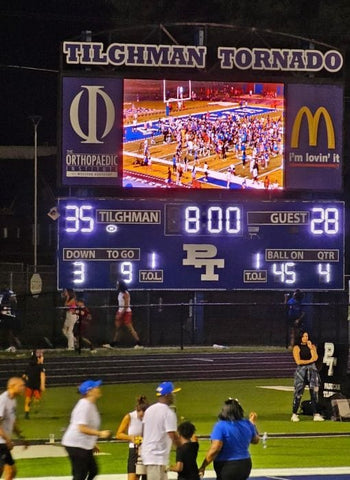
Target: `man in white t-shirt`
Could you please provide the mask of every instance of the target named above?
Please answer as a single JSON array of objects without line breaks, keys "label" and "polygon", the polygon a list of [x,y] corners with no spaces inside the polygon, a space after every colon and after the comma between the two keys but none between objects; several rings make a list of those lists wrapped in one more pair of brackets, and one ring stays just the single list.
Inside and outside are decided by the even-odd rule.
[{"label": "man in white t-shirt", "polygon": [[174,400],[174,393],[180,391],[180,388],[175,388],[171,382],[163,382],[156,388],[156,394],[158,397],[158,402],[150,406],[145,412],[143,419],[143,438],[141,451],[142,461],[146,468],[147,476],[147,480],[167,480],[167,474],[166,469],[169,462],[169,456],[172,444],[179,447],[179,438],[177,432],[177,420],[175,412],[170,407]]},{"label": "man in white t-shirt", "polygon": [[16,396],[24,395],[25,385],[24,380],[18,377],[13,377],[8,380],[6,391],[0,395],[0,476],[4,471],[4,477],[8,480],[10,480],[14,478],[16,474],[16,467],[11,452],[13,445],[11,437],[13,432],[21,439],[25,440],[16,422]]}]

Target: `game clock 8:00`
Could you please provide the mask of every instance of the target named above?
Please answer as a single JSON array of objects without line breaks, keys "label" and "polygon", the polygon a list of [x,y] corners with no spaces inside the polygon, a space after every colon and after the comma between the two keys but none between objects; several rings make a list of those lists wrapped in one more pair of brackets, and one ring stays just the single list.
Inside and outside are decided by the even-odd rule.
[{"label": "game clock 8:00", "polygon": [[114,289],[118,279],[123,279],[131,289],[184,289],[188,290],[241,289],[287,289],[296,287],[306,290],[342,290],[344,286],[344,203],[337,201],[313,202],[291,201],[204,201],[198,202],[159,200],[101,199],[70,199],[59,199],[58,278],[58,288],[105,289]]}]

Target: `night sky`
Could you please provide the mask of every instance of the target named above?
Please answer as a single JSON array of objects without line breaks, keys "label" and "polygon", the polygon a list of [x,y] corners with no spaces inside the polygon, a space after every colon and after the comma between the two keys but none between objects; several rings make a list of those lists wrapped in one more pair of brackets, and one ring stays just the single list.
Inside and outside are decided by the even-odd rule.
[{"label": "night sky", "polygon": [[80,39],[81,31],[88,30],[99,32],[111,26],[109,1],[89,1],[83,2],[74,0],[44,1],[36,0],[30,1],[14,0],[10,2],[3,2],[3,6],[0,10],[0,78],[1,114],[0,145],[32,145],[33,127],[27,116],[34,115],[42,116],[38,133],[38,144],[56,145],[56,126],[59,77],[59,67],[61,42],[68,39]]},{"label": "night sky", "polygon": [[[350,21],[348,2],[334,1],[330,10],[329,2],[318,0],[277,2],[268,0],[247,2],[242,0],[213,0],[209,2],[180,0],[174,1],[160,0],[69,0],[10,0],[0,7],[0,82],[1,112],[0,145],[32,145],[33,127],[27,116],[40,114],[42,118],[39,129],[39,144],[56,145],[56,125],[59,78],[60,47],[63,40],[79,40],[83,31],[90,30],[96,35],[115,29],[121,31],[126,28],[135,43],[146,43],[149,39],[148,32],[137,33],[137,26],[170,22],[215,22],[236,25],[240,28],[252,26],[277,32],[286,32],[318,39],[337,46],[341,40],[346,43],[349,29],[346,23]],[[249,43],[249,33],[241,31],[242,41]],[[261,45],[265,46],[266,41],[260,33]],[[192,44],[194,36],[192,32],[187,44]],[[121,42],[126,39],[118,34]],[[169,28],[170,34],[175,31]]]}]

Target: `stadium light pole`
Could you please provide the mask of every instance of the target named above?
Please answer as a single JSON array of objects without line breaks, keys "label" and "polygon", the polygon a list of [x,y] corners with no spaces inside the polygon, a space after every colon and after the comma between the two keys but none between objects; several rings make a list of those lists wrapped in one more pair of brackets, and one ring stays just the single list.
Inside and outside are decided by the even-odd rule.
[{"label": "stadium light pole", "polygon": [[34,248],[34,273],[38,272],[37,271],[37,251],[38,237],[37,232],[38,234],[37,209],[37,202],[38,198],[37,191],[37,136],[37,129],[42,117],[37,115],[33,115],[28,117],[32,121],[34,132],[34,236],[33,240]]}]

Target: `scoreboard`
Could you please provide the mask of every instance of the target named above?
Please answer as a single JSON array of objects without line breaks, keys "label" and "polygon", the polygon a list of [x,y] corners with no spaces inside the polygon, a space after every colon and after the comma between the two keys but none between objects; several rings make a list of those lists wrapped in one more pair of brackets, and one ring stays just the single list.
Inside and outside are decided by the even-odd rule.
[{"label": "scoreboard", "polygon": [[88,290],[115,289],[117,280],[123,279],[131,289],[178,290],[228,290],[232,289],[251,290],[289,290],[296,287],[305,290],[344,290],[344,203],[340,201],[260,201],[246,200],[242,201],[212,200],[189,201],[166,199],[95,199],[61,198],[59,202],[58,248],[57,253],[58,289],[71,288]]}]

